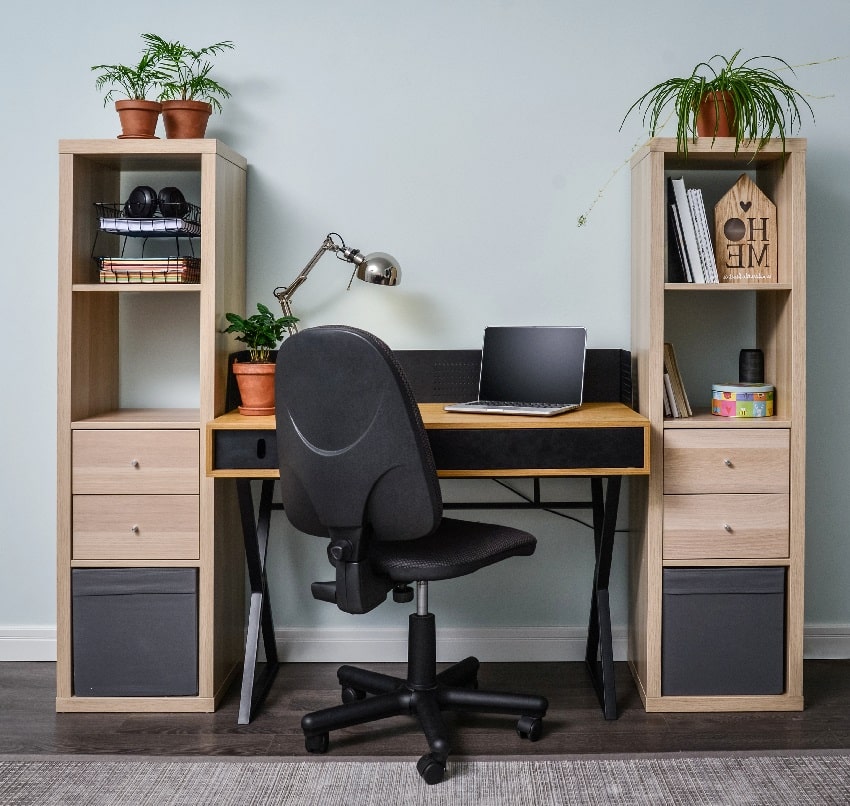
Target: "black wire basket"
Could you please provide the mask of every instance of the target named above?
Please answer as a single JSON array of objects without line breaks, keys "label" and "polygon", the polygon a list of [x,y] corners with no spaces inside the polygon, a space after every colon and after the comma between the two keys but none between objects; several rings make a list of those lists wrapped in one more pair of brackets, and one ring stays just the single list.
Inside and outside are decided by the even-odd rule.
[{"label": "black wire basket", "polygon": [[201,208],[187,201],[170,209],[166,204],[164,211],[161,204],[153,215],[146,217],[138,217],[128,214],[129,203],[115,203],[95,202],[95,206],[98,219],[98,227],[100,231],[129,236],[148,237],[195,237],[201,235]]},{"label": "black wire basket", "polygon": [[144,284],[159,283],[175,283],[188,284],[200,282],[200,258],[187,256],[174,256],[162,258],[138,258],[100,257],[96,258],[99,266],[99,282],[104,283]]}]

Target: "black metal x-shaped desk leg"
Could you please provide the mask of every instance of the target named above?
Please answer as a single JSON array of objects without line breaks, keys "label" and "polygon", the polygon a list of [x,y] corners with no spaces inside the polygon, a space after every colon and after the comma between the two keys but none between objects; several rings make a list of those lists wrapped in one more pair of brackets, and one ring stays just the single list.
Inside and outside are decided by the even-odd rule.
[{"label": "black metal x-shaped desk leg", "polygon": [[586,663],[606,719],[612,720],[617,718],[617,710],[609,597],[609,582],[621,482],[621,476],[609,476],[603,493],[602,477],[591,478],[595,555],[595,564],[586,653]]},{"label": "black metal x-shaped desk leg", "polygon": [[[256,523],[250,479],[240,477],[236,482],[245,548],[250,590],[250,600],[240,701],[238,724],[248,724],[273,683],[279,666],[271,608],[269,603],[265,568],[274,486],[274,479],[263,479],[260,502]],[[258,668],[257,655],[260,633],[262,634],[266,660],[264,666]]]}]

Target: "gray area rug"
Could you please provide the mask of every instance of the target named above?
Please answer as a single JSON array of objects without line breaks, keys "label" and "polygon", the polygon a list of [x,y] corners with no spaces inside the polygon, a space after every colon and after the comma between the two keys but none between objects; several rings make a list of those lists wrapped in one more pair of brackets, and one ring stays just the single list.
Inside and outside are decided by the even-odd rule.
[{"label": "gray area rug", "polygon": [[570,804],[653,805],[750,806],[850,804],[850,754],[804,753],[777,756],[742,754],[694,756],[580,757],[553,759],[490,761],[450,761],[444,783],[429,787],[420,780],[413,761],[328,761],[264,759],[182,759],[77,757],[0,758],[0,803],[4,806],[180,806],[260,806],[264,804],[334,806],[428,806],[435,803],[444,806],[566,806]]}]

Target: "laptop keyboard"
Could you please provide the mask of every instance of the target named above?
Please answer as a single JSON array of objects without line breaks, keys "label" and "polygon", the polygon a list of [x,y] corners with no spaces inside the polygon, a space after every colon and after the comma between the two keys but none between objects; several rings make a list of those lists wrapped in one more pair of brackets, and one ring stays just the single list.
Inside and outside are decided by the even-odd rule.
[{"label": "laptop keyboard", "polygon": [[483,400],[476,403],[482,405],[496,407],[504,407],[508,406],[512,407],[533,408],[559,408],[570,404],[558,403],[531,402],[501,401]]}]

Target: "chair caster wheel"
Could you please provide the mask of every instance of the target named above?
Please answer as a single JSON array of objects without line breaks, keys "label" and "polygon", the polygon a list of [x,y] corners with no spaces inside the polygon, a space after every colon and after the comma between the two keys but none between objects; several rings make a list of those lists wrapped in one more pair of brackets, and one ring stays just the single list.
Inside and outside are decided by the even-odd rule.
[{"label": "chair caster wheel", "polygon": [[350,686],[344,686],[341,691],[341,698],[342,700],[343,704],[365,699],[366,697],[366,692]]},{"label": "chair caster wheel", "polygon": [[536,717],[523,716],[518,721],[516,730],[520,738],[527,739],[532,742],[536,742],[541,738],[543,726],[542,718]]},{"label": "chair caster wheel", "polygon": [[327,753],[329,746],[329,735],[327,732],[322,734],[307,736],[305,738],[305,748],[309,753],[320,754]]},{"label": "chair caster wheel", "polygon": [[431,753],[420,758],[417,764],[417,769],[420,775],[427,785],[431,785],[439,783],[443,780],[445,772],[445,762],[440,760]]}]

